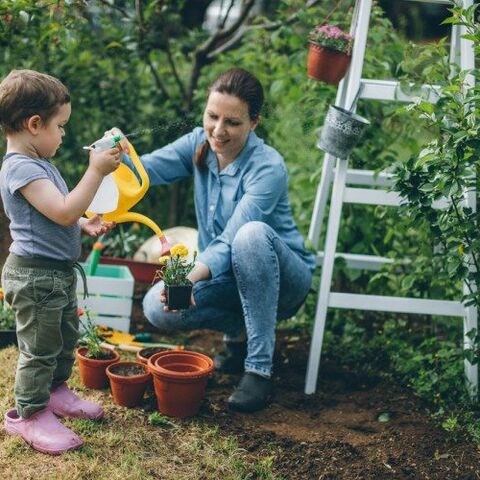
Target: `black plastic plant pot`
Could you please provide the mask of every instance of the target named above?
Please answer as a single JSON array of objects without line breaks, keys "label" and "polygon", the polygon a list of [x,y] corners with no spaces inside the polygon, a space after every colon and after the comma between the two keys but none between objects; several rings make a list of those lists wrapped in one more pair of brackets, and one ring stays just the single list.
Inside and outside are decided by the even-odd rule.
[{"label": "black plastic plant pot", "polygon": [[4,348],[10,345],[17,345],[17,339],[16,330],[0,330],[0,348]]},{"label": "black plastic plant pot", "polygon": [[170,310],[174,310],[185,309],[189,308],[192,289],[192,284],[188,285],[166,285],[166,294],[167,300],[166,304]]}]

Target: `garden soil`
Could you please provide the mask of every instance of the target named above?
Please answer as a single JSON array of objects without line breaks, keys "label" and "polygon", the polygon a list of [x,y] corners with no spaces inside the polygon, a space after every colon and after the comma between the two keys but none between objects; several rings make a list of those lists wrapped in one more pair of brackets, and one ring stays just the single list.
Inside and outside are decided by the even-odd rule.
[{"label": "garden soil", "polygon": [[[354,371],[347,371],[326,360],[321,365],[317,393],[308,396],[303,393],[310,338],[280,331],[277,338],[274,371],[275,392],[273,402],[265,410],[251,414],[243,414],[230,411],[227,405],[227,398],[239,381],[241,376],[215,374],[208,384],[206,398],[197,418],[199,422],[218,427],[221,434],[233,436],[241,447],[251,454],[253,458],[267,458],[272,464],[272,470],[279,478],[308,480],[411,479],[480,480],[480,452],[477,446],[466,438],[454,441],[430,419],[426,406],[409,389],[377,378],[363,376]],[[188,333],[188,345],[201,348],[204,353],[213,356],[222,346],[222,335],[214,332],[196,330]],[[138,300],[134,307],[134,317],[137,328],[155,332],[144,320]]]}]

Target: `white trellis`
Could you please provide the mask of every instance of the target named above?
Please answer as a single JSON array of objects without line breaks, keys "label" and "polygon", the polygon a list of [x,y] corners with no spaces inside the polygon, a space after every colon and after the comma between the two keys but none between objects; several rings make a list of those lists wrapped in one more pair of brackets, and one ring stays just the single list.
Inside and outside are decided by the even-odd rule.
[{"label": "white trellis", "polygon": [[[348,268],[372,270],[379,270],[381,266],[393,260],[383,257],[335,252],[343,203],[351,203],[373,205],[399,206],[401,199],[397,193],[385,190],[391,183],[391,177],[386,171],[376,176],[373,171],[348,169],[348,160],[337,159],[329,154],[325,154],[320,182],[318,187],[308,238],[317,249],[326,205],[330,197],[330,205],[324,250],[318,253],[317,262],[322,268],[316,311],[305,385],[305,394],[315,393],[316,387],[326,318],[328,307],[337,308],[463,317],[464,321],[464,333],[477,327],[477,310],[473,307],[465,308],[461,301],[435,300],[332,292],[331,287],[334,259],[340,257],[344,258]],[[415,100],[400,90],[398,81],[366,79],[361,77],[372,6],[372,0],[356,0],[350,33],[355,37],[349,72],[339,85],[335,105],[346,108],[351,105],[361,86],[359,99],[409,102]],[[453,25],[452,29],[450,58],[465,71],[474,68],[474,52],[472,42],[461,37],[466,33],[464,26]],[[478,383],[478,369],[465,360],[465,372],[472,396],[476,394]],[[433,104],[438,98],[438,87],[423,85],[423,93]],[[476,211],[475,191],[465,195],[465,203]],[[409,0],[449,5],[454,3],[447,0]],[[464,335],[464,348],[471,348],[471,340]],[[465,9],[473,4],[473,0],[461,0]],[[474,85],[474,78],[470,76],[467,84]]]}]

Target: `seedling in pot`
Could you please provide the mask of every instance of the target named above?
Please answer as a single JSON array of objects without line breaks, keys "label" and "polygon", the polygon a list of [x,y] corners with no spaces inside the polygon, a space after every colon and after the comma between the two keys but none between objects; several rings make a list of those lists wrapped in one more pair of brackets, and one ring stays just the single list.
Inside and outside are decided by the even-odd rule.
[{"label": "seedling in pot", "polygon": [[[88,310],[83,311],[80,307],[78,310],[80,322],[84,330],[83,334],[79,341],[79,343],[88,349],[86,356],[87,358],[96,359],[109,359],[113,357],[113,353],[101,345],[103,341],[97,332],[97,327],[92,321]],[[81,320],[84,315],[87,320]]]}]

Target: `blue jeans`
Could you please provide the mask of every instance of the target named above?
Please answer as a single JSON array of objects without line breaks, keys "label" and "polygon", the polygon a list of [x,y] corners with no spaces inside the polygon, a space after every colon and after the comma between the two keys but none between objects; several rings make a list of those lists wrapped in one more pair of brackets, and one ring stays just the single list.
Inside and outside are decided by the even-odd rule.
[{"label": "blue jeans", "polygon": [[164,331],[206,328],[223,332],[228,336],[234,337],[246,330],[247,338],[247,356],[245,362],[245,370],[267,376],[271,376],[275,339],[275,327],[277,319],[285,319],[295,314],[303,303],[311,285],[312,274],[305,262],[291,250],[272,228],[263,222],[254,221],[243,225],[239,230],[232,243],[231,249],[232,261],[232,272],[212,279],[201,281],[194,284],[193,291],[196,307],[176,312],[164,312],[159,293],[164,287],[162,281],[155,284],[147,293],[143,302],[144,314],[151,323]]}]

